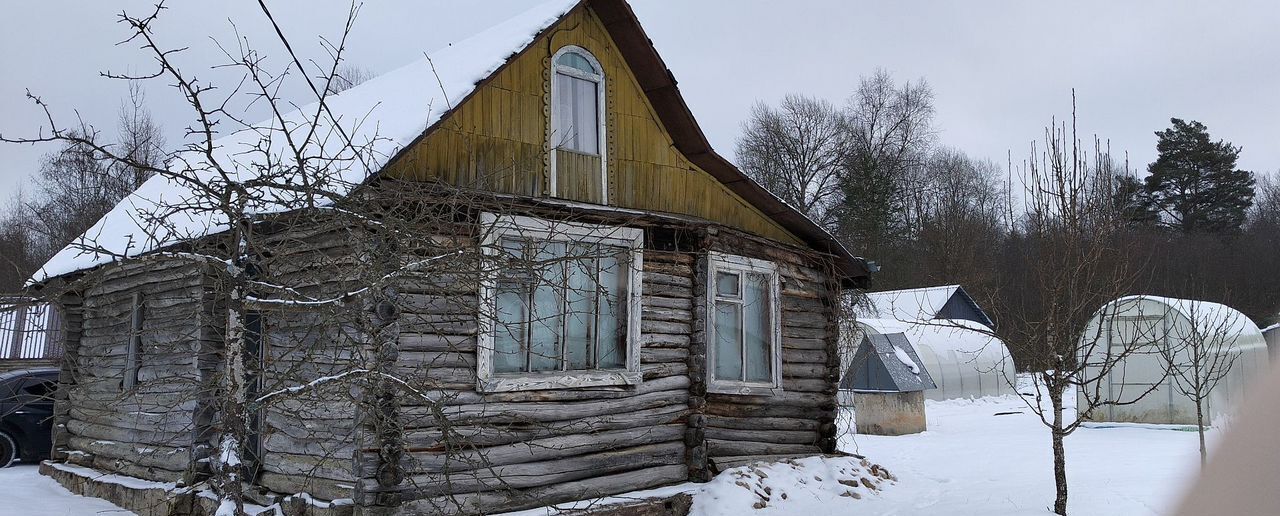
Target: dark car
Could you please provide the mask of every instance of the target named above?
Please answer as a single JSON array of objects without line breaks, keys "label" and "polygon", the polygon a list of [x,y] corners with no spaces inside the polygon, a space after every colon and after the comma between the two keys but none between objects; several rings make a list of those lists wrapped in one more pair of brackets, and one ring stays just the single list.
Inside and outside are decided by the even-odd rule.
[{"label": "dark car", "polygon": [[48,457],[52,446],[53,395],[58,382],[58,370],[51,368],[21,370],[0,373],[0,467],[5,467],[17,461],[37,461]]}]

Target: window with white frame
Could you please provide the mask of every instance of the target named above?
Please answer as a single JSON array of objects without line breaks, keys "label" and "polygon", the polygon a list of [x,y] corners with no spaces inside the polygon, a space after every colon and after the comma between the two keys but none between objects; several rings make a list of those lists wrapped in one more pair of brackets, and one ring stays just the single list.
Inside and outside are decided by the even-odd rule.
[{"label": "window with white frame", "polygon": [[482,285],[482,323],[477,365],[478,388],[487,392],[639,383],[638,343],[643,232],[638,229],[550,221],[537,218],[486,214],[481,220],[486,232],[483,239],[490,273]]},{"label": "window with white frame", "polygon": [[739,394],[770,394],[781,388],[781,361],[779,283],[776,265],[768,261],[712,252],[708,257],[707,326],[709,390],[713,392]]},{"label": "window with white frame", "polygon": [[574,46],[565,46],[553,57],[552,92],[552,131],[551,140],[552,148],[566,150],[589,155],[601,156],[601,140],[603,120],[603,72],[597,60],[587,50]]},{"label": "window with white frame", "polygon": [[569,45],[554,53],[550,80],[551,116],[548,140],[550,172],[549,179],[549,195],[603,204],[608,204],[607,148],[605,144],[606,122],[606,92],[603,68],[591,53],[580,47]]}]

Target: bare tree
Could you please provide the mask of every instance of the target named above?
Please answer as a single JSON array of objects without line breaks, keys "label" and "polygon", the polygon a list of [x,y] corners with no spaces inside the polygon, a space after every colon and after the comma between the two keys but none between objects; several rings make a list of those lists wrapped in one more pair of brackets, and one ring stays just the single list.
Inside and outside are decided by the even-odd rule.
[{"label": "bare tree", "polygon": [[[33,261],[46,260],[81,234],[145,181],[163,158],[164,137],[145,106],[145,97],[139,84],[132,80],[129,85],[129,99],[120,106],[116,142],[101,146],[111,153],[99,152],[89,141],[97,142],[102,139],[95,129],[83,123],[66,133],[69,139],[54,139],[62,146],[59,150],[44,157],[31,194],[11,201],[17,208],[13,216],[19,219],[29,233]],[[115,161],[112,156],[122,157],[127,161]]]},{"label": "bare tree", "polygon": [[833,207],[839,202],[841,177],[851,138],[846,116],[827,101],[799,95],[787,95],[777,109],[762,103],[753,106],[749,120],[743,124],[743,132],[737,142],[737,159],[744,172],[791,205],[824,227],[830,227],[834,221]]},{"label": "bare tree", "polygon": [[[1125,399],[1113,399],[1103,390],[1104,380],[1129,356],[1141,351],[1142,339],[1117,339],[1100,324],[1090,323],[1116,316],[1117,305],[1109,302],[1129,293],[1135,281],[1137,266],[1128,260],[1123,242],[1125,224],[1110,199],[1116,175],[1110,155],[1096,138],[1091,156],[1076,135],[1074,109],[1070,128],[1055,123],[1045,130],[1043,153],[1035,144],[1024,171],[1024,216],[1011,239],[1017,243],[1010,252],[1014,267],[1006,272],[1004,290],[1017,296],[999,296],[995,312],[1001,315],[1000,336],[1036,379],[1034,396],[1023,398],[1051,434],[1056,492],[1053,512],[1066,515],[1068,495],[1064,440],[1101,407],[1135,403],[1156,385]],[[1076,419],[1069,419],[1066,403],[1070,392],[1076,392]]]},{"label": "bare tree", "polygon": [[997,261],[1000,247],[992,243],[1003,242],[1007,228],[1007,190],[1001,180],[997,165],[988,161],[978,161],[957,150],[944,148],[934,151],[925,165],[919,168],[919,177],[912,180],[917,186],[908,192],[904,215],[910,218],[909,226],[914,228],[909,244],[915,250],[900,267],[906,268],[915,281],[928,284],[947,283],[962,283],[972,294],[981,296],[985,299],[994,293],[1000,271],[991,265]]},{"label": "bare tree", "polygon": [[[0,293],[8,293],[17,292],[26,280],[38,265],[34,245],[34,241],[27,225],[29,223],[20,214],[7,210],[0,214]],[[21,197],[15,199],[20,202]]]},{"label": "bare tree", "polygon": [[846,202],[841,205],[840,228],[849,243],[861,249],[873,249],[908,230],[901,215],[904,193],[914,187],[910,181],[910,171],[924,162],[935,135],[932,125],[934,111],[932,90],[924,80],[899,85],[887,71],[880,69],[872,77],[863,77],[856,92],[849,100],[846,110],[852,133],[850,150],[846,157],[842,188]]},{"label": "bare tree", "polygon": [[336,94],[349,89],[375,77],[373,73],[366,69],[357,65],[345,63],[339,66],[336,73],[329,82],[328,89],[328,94]]},{"label": "bare tree", "polygon": [[1250,209],[1248,227],[1252,229],[1268,229],[1272,231],[1280,231],[1280,171],[1269,174],[1256,174],[1256,192],[1253,204]]},{"label": "bare tree", "polygon": [[1164,359],[1168,374],[1177,393],[1189,399],[1195,405],[1201,467],[1207,463],[1207,450],[1205,440],[1206,414],[1211,395],[1227,377],[1241,354],[1236,344],[1240,334],[1241,316],[1216,304],[1193,301],[1186,310],[1187,325],[1173,324],[1167,338],[1168,344],[1160,347],[1160,356]]}]

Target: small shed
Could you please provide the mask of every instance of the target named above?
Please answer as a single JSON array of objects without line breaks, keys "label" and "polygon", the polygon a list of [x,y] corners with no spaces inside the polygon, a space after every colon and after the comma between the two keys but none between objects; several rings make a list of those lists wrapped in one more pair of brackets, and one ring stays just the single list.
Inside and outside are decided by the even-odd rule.
[{"label": "small shed", "polygon": [[856,348],[852,343],[861,341],[864,335],[903,334],[930,374],[937,387],[925,390],[924,397],[933,400],[995,396],[1014,393],[1010,385],[1016,378],[1014,363],[1004,343],[989,333],[990,329],[979,323],[967,320],[937,320],[910,322],[888,319],[859,318],[851,327],[844,329],[842,352],[847,363],[853,358]]},{"label": "small shed", "polygon": [[840,383],[841,391],[851,393],[854,407],[857,432],[861,434],[884,435],[900,435],[923,432],[927,427],[924,405],[924,391],[936,388],[932,378],[905,335],[896,333],[865,335]]},{"label": "small shed", "polygon": [[[1091,415],[1093,420],[1172,424],[1196,424],[1195,403],[1182,393],[1172,377],[1165,374],[1170,356],[1181,367],[1189,367],[1192,360],[1184,348],[1189,339],[1205,339],[1212,353],[1229,356],[1224,362],[1231,367],[1212,389],[1208,399],[1207,421],[1212,421],[1238,403],[1249,385],[1269,367],[1267,347],[1262,332],[1255,323],[1239,311],[1218,303],[1144,295],[1120,297],[1100,308],[1089,323],[1083,338],[1101,340],[1089,346],[1082,346],[1082,360],[1100,360],[1084,351],[1101,354],[1127,349],[1131,350],[1121,364],[1114,365],[1106,377],[1098,379],[1103,397],[1120,404],[1106,406]],[[1099,385],[1090,383],[1080,388],[1093,390]],[[1099,377],[1097,373],[1085,372],[1086,377]]]}]

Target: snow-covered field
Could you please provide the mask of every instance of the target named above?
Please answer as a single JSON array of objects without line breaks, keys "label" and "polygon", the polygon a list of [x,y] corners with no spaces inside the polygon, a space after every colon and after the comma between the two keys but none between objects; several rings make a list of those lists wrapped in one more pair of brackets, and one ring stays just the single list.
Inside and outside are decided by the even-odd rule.
[{"label": "snow-covered field", "polygon": [[38,473],[38,466],[34,464],[21,464],[0,470],[0,514],[6,514],[32,516],[70,516],[93,515],[125,516],[132,514],[102,499],[79,496],[68,491],[55,481]]},{"label": "snow-covered field", "polygon": [[[928,432],[896,437],[848,435],[841,441],[842,450],[866,456],[870,462],[885,467],[893,478],[855,458],[814,458],[729,470],[707,484],[686,484],[618,497],[620,501],[638,495],[668,495],[681,491],[695,494],[694,516],[815,514],[906,515],[1048,515],[1054,495],[1048,432],[1017,396],[926,403]],[[1167,515],[1198,470],[1197,435],[1183,428],[1154,425],[1098,425],[1082,428],[1065,440],[1070,491],[1069,512],[1074,515]],[[74,495],[39,473],[33,464],[0,469],[0,514],[11,508],[22,508],[21,515],[56,516],[91,514],[129,514],[105,501]],[[523,514],[547,514],[547,510],[523,511]]]},{"label": "snow-covered field", "polygon": [[[900,480],[881,494],[860,501],[858,514],[877,515],[941,514],[950,515],[1049,515],[1055,495],[1049,434],[1039,420],[1018,397],[1012,396],[926,403],[927,433],[894,437],[858,435],[844,437],[841,449],[863,455],[891,471]],[[1153,425],[1099,425],[1081,428],[1065,440],[1069,493],[1068,512],[1075,515],[1154,515],[1170,513],[1198,471],[1198,444],[1196,432],[1180,427]]]}]

